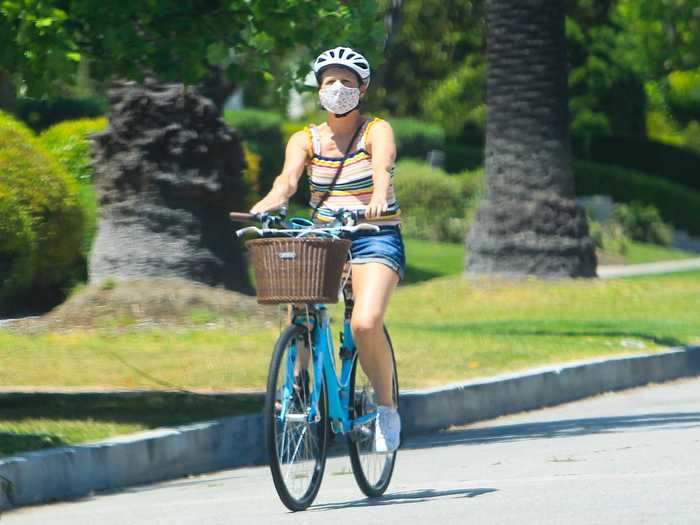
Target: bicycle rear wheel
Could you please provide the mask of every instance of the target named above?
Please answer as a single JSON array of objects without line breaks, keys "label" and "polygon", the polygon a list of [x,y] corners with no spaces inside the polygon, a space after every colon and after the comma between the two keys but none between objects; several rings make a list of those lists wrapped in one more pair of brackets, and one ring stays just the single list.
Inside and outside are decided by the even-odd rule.
[{"label": "bicycle rear wheel", "polygon": [[270,365],[264,413],[266,446],[274,484],[280,498],[286,507],[293,511],[304,510],[312,503],[318,492],[325,468],[328,433],[326,419],[326,394],[324,385],[321,390],[318,403],[320,420],[310,422],[308,417],[315,382],[313,364],[308,347],[308,329],[297,325],[290,325],[281,335],[277,341]]},{"label": "bicycle rear wheel", "polygon": [[[397,452],[389,453],[379,453],[374,451],[374,438],[376,418],[369,423],[352,431],[348,436],[349,453],[354,476],[358,485],[364,494],[369,497],[379,497],[386,491],[392,476]],[[376,395],[369,379],[362,370],[356,354],[351,373],[350,384],[350,417],[354,419],[360,416],[371,414],[377,411]],[[394,402],[398,408],[399,386],[393,347],[387,330],[384,326],[384,332],[386,336],[391,354],[393,368],[393,394]]]}]

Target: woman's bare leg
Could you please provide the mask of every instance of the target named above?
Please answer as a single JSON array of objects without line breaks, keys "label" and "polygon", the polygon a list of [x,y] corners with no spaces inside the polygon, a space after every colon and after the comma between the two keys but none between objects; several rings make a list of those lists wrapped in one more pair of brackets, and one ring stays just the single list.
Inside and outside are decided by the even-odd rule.
[{"label": "woman's bare leg", "polygon": [[384,315],[390,298],[399,280],[398,273],[382,263],[371,262],[352,265],[352,282],[354,301],[354,306],[351,321],[352,334],[359,352],[359,357],[362,368],[369,378],[378,397],[378,404],[395,407],[392,388],[393,366],[388,342],[383,330]]}]

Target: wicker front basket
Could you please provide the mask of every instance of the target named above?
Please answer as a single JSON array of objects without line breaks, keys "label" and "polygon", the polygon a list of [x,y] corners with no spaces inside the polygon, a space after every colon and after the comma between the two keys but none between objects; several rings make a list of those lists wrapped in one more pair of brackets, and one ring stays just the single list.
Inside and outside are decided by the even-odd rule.
[{"label": "wicker front basket", "polygon": [[258,302],[264,304],[291,303],[337,303],[343,268],[352,241],[345,239],[309,238],[266,238],[249,240],[245,244],[250,254],[250,261],[254,268],[255,273]]}]

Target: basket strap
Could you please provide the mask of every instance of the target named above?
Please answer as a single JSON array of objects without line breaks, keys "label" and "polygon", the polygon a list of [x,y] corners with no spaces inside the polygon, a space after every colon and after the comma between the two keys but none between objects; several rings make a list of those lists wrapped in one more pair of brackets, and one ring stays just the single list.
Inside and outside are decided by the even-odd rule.
[{"label": "basket strap", "polygon": [[364,120],[355,131],[353,135],[346,151],[340,163],[333,179],[326,193],[321,198],[312,213],[311,220],[313,221],[319,209],[329,196],[335,185],[342,171],[344,163],[348,157],[351,150],[352,150],[352,146],[365,123]]}]

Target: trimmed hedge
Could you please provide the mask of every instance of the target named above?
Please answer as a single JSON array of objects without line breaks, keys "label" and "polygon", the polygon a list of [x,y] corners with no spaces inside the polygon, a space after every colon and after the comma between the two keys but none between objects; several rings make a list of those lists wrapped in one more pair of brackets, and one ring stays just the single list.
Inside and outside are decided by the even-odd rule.
[{"label": "trimmed hedge", "polygon": [[636,201],[656,206],[664,220],[695,235],[700,235],[700,192],[693,191],[682,185],[628,169],[586,161],[575,161],[573,165],[576,185],[578,195],[587,195],[602,194],[611,196],[614,201],[630,203]]},{"label": "trimmed hedge", "polygon": [[409,118],[387,118],[393,129],[398,153],[398,158],[411,158],[425,160],[429,151],[434,150],[442,150],[445,142],[445,134],[442,128],[436,124]]},{"label": "trimmed hedge", "polygon": [[452,173],[456,173],[465,170],[473,170],[478,168],[483,165],[484,155],[484,149],[483,145],[469,144],[462,144],[449,142],[444,145],[445,159],[445,163],[444,167],[447,172]]},{"label": "trimmed hedge", "polygon": [[31,292],[33,300],[44,294],[55,295],[57,290],[68,286],[85,272],[85,261],[81,253],[85,219],[78,197],[78,184],[40,143],[29,129],[5,113],[0,112],[0,193],[2,204],[0,208],[0,264],[3,269],[3,279],[0,283],[0,309],[7,309],[18,302],[21,294]]},{"label": "trimmed hedge", "polygon": [[700,190],[700,154],[693,151],[650,140],[639,140],[617,137],[608,137],[594,140],[587,149],[581,144],[575,143],[574,147],[578,157],[599,163],[611,164],[639,171],[685,185],[696,190]]},{"label": "trimmed hedge", "polygon": [[72,99],[60,97],[48,100],[28,98],[17,98],[16,116],[32,128],[35,132],[39,132],[55,124],[68,120],[98,117],[106,113],[108,104],[105,100],[90,98]]}]

